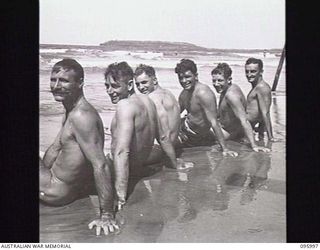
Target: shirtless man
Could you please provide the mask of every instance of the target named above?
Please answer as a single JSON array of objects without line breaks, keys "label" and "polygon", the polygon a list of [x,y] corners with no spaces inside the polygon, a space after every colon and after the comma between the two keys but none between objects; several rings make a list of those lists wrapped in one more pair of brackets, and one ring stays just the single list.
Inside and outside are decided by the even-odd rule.
[{"label": "shirtless man", "polygon": [[178,75],[179,82],[184,89],[179,96],[180,112],[181,114],[186,108],[187,112],[187,116],[182,122],[178,138],[182,146],[192,146],[203,145],[204,141],[209,141],[211,146],[213,143],[215,138],[212,136],[212,132],[209,130],[212,128],[221,147],[224,156],[229,155],[235,157],[239,154],[230,150],[229,150],[225,144],[225,140],[219,124],[217,120],[217,115],[216,98],[212,90],[206,85],[199,82],[198,77],[196,64],[192,60],[186,59],[182,59],[176,66],[175,71]]},{"label": "shirtless man", "polygon": [[99,232],[97,228],[97,234],[100,234],[101,226],[105,233],[113,232],[119,229],[118,225],[114,219],[113,199],[112,182],[111,184],[110,170],[103,152],[104,142],[104,134],[102,121],[94,107],[86,100],[83,94],[84,76],[84,72],[82,67],[79,63],[72,59],[64,59],[54,65],[51,73],[50,82],[51,91],[56,101],[61,102],[65,109],[62,126],[53,144],[48,148],[40,162],[39,176],[40,180],[39,196],[41,201],[47,204],[55,206],[61,206],[70,203],[88,193],[94,185],[94,181],[100,204],[100,218],[91,222],[99,226]]},{"label": "shirtless man", "polygon": [[111,132],[112,136],[111,147],[111,155],[108,156],[113,163],[115,178],[115,187],[118,203],[118,211],[122,208],[126,201],[129,176],[135,175],[139,175],[147,170],[146,166],[150,160],[151,151],[157,151],[154,147],[154,139],[157,138],[163,148],[170,147],[170,141],[166,134],[162,134],[161,125],[158,120],[157,111],[155,105],[147,95],[137,95],[134,90],[133,81],[133,72],[130,66],[125,62],[120,63],[110,64],[106,70],[105,75],[105,86],[113,104],[117,104],[116,112],[111,124]]},{"label": "shirtless man", "polygon": [[[173,146],[176,146],[178,142],[178,136],[180,125],[180,108],[178,103],[173,94],[169,90],[164,89],[160,86],[156,77],[155,71],[153,67],[146,65],[140,64],[135,71],[135,82],[138,89],[141,93],[149,95],[150,99],[155,103],[160,123],[163,130],[169,138]],[[175,151],[170,151],[166,153],[169,158],[171,163],[171,167],[177,164],[176,155]],[[178,158],[178,168],[185,167],[182,160]]]},{"label": "shirtless man", "polygon": [[259,139],[263,139],[265,130],[266,130],[269,141],[274,141],[270,116],[271,96],[271,89],[269,85],[264,81],[262,76],[263,70],[263,64],[262,60],[253,58],[249,58],[245,64],[245,72],[248,82],[252,84],[252,89],[249,93],[247,97],[247,107],[248,119],[254,129],[258,125],[257,131],[259,134]]},{"label": "shirtless man", "polygon": [[219,121],[222,126],[224,134],[226,139],[240,139],[246,136],[250,143],[250,145],[254,151],[259,152],[257,151],[269,152],[269,149],[262,147],[257,146],[255,142],[254,137],[253,131],[249,122],[247,119],[246,108],[246,99],[239,86],[235,84],[232,84],[232,76],[231,78],[232,71],[228,64],[224,63],[220,63],[211,71],[213,85],[220,97],[218,109],[218,113]]}]

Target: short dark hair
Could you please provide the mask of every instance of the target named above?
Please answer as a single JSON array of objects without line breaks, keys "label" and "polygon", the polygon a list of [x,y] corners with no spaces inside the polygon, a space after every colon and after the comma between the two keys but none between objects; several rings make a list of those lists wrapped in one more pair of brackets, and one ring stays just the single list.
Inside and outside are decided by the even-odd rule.
[{"label": "short dark hair", "polygon": [[245,65],[252,64],[258,64],[260,70],[264,69],[263,68],[263,63],[261,59],[254,58],[250,58],[246,61]]},{"label": "short dark hair", "polygon": [[69,58],[64,58],[64,59],[56,63],[53,67],[51,72],[54,73],[56,73],[63,69],[67,71],[72,70],[75,72],[75,80],[78,81],[85,79],[84,78],[84,72],[83,68],[76,60]]},{"label": "short dark hair", "polygon": [[231,78],[232,72],[232,71],[230,67],[227,63],[220,63],[211,71],[211,75],[216,74],[222,74],[225,79],[229,78],[230,76]]},{"label": "short dark hair", "polygon": [[155,77],[156,75],[155,76],[155,71],[153,67],[148,65],[142,64],[140,64],[135,70],[134,76],[138,76],[144,73],[150,77]]},{"label": "short dark hair", "polygon": [[197,74],[197,67],[193,60],[187,59],[183,59],[176,65],[175,69],[175,73],[180,74],[178,73],[183,73],[189,70],[194,74]]},{"label": "short dark hair", "polygon": [[131,67],[129,66],[127,62],[124,61],[119,63],[116,62],[109,65],[106,70],[104,74],[105,78],[105,80],[110,73],[112,77],[115,81],[121,80],[119,79],[124,78],[127,84],[130,80],[134,79],[133,78],[133,71]]}]

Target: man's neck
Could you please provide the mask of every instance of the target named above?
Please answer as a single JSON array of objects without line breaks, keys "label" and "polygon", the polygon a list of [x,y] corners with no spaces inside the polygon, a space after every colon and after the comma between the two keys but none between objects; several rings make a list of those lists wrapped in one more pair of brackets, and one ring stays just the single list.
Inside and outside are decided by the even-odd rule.
[{"label": "man's neck", "polygon": [[259,84],[259,83],[263,81],[263,80],[262,76],[258,78],[258,80],[252,83],[252,88],[253,88]]},{"label": "man's neck", "polygon": [[69,101],[64,101],[63,104],[64,108],[66,109],[67,113],[71,112],[80,102],[84,96],[83,97],[83,93],[80,93],[77,97]]}]

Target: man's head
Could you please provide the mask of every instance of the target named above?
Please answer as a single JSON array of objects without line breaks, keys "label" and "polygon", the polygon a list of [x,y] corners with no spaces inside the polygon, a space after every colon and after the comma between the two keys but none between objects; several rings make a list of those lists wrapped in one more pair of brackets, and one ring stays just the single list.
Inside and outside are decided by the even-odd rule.
[{"label": "man's head", "polygon": [[56,101],[62,102],[70,100],[70,101],[76,99],[79,95],[83,93],[82,91],[84,76],[84,71],[81,65],[74,59],[66,58],[56,63],[53,67],[51,72],[50,81],[50,87],[54,97]]},{"label": "man's head", "polygon": [[133,71],[129,65],[125,62],[121,62],[119,63],[114,63],[109,65],[106,70],[104,74],[105,78],[105,84],[107,92],[109,95],[113,104],[117,103],[121,100],[128,97],[128,96],[134,92],[133,85]]},{"label": "man's head", "polygon": [[181,85],[185,90],[192,90],[197,82],[198,82],[198,78],[197,67],[195,63],[192,60],[188,59],[183,59],[176,65],[175,72],[178,74],[178,78]]},{"label": "man's head", "polygon": [[263,64],[262,60],[254,58],[250,58],[246,61],[245,66],[245,72],[248,82],[255,84],[259,82],[262,78],[263,70]]},{"label": "man's head", "polygon": [[228,64],[226,63],[220,63],[211,71],[212,81],[213,85],[217,92],[217,93],[221,94],[221,93],[225,92],[232,83],[232,76],[231,78],[232,71]]},{"label": "man's head", "polygon": [[140,64],[136,69],[134,74],[135,78],[135,82],[138,89],[141,93],[145,94],[149,94],[155,90],[158,84],[154,68],[151,66]]}]

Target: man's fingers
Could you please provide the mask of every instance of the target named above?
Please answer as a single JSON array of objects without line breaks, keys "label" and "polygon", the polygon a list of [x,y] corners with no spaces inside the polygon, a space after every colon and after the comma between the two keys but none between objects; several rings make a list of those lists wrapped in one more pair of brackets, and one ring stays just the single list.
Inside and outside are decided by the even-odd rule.
[{"label": "man's fingers", "polygon": [[101,226],[98,226],[97,224],[96,229],[96,235],[99,236],[101,232]]},{"label": "man's fingers", "polygon": [[95,221],[93,221],[89,224],[88,225],[88,226],[90,230],[94,227],[95,223]]},{"label": "man's fingers", "polygon": [[108,226],[103,226],[104,234],[107,235],[109,234],[109,231]]},{"label": "man's fingers", "polygon": [[113,226],[116,230],[119,230],[120,229],[118,225],[114,223]]},{"label": "man's fingers", "polygon": [[112,233],[115,231],[113,225],[111,223],[109,226],[109,231]]}]

